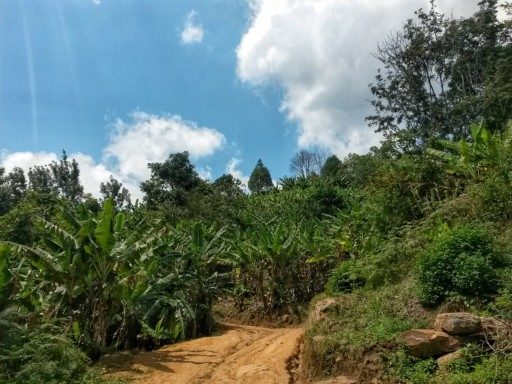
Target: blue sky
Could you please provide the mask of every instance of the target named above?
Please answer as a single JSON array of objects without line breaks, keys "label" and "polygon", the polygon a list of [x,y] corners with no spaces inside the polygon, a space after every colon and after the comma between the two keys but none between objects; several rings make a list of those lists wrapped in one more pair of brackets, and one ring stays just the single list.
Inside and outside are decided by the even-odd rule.
[{"label": "blue sky", "polygon": [[[387,0],[377,3],[367,0],[79,0],[0,0],[0,160],[7,169],[17,164],[25,167],[54,159],[64,149],[81,161],[84,184],[91,191],[112,173],[133,190],[146,175],[142,170],[146,161],[163,161],[171,151],[189,150],[201,174],[215,178],[228,171],[245,179],[260,157],[276,180],[288,173],[289,160],[298,149],[319,146],[342,157],[350,152],[363,152],[380,140],[363,122],[369,110],[367,87],[378,65],[370,55],[385,32],[398,25],[426,1],[418,0]],[[466,0],[445,0],[440,3],[446,10],[467,13],[475,7]]]}]

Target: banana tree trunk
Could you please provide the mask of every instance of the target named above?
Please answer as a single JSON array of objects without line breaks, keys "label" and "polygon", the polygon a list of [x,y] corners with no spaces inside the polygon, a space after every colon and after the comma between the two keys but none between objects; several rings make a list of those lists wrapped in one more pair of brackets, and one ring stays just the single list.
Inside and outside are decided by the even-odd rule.
[{"label": "banana tree trunk", "polygon": [[91,318],[92,334],[92,341],[96,349],[101,353],[106,350],[106,345],[107,333],[109,324],[108,313],[108,305],[106,301],[100,299],[96,299],[93,306],[92,314]]}]

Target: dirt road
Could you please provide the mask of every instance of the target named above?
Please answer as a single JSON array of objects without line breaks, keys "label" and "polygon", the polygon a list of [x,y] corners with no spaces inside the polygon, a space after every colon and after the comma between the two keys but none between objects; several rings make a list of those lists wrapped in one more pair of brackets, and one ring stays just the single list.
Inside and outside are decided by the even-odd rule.
[{"label": "dirt road", "polygon": [[[146,352],[134,355],[127,355],[118,361],[112,375],[128,379],[132,382],[138,384],[161,384],[165,383],[182,384],[226,384],[233,383],[256,384],[287,384],[291,382],[291,378],[287,368],[287,361],[294,353],[299,343],[303,329],[275,329],[249,326],[227,325],[225,332],[218,336],[202,338],[172,345],[153,352]],[[112,362],[105,364],[112,368]]]}]

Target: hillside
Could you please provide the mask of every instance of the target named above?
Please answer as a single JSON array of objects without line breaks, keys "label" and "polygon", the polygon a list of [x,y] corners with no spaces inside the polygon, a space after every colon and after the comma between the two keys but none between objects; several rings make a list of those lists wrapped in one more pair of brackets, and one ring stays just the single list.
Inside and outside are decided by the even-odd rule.
[{"label": "hillside", "polygon": [[84,192],[79,163],[64,152],[60,159],[24,172],[19,166],[8,172],[0,166],[0,384],[73,383],[84,384],[184,382],[191,383],[342,383],[481,384],[512,383],[512,40],[511,7],[505,7],[507,17],[498,17],[497,1],[484,0],[474,14],[456,20],[439,13],[433,1],[430,9],[418,11],[382,43],[375,54],[382,66],[370,88],[374,113],[366,119],[382,137],[382,142],[367,153],[338,156],[318,148],[299,149],[289,164],[293,175],[275,182],[263,160],[258,160],[245,186],[229,172],[212,181],[203,177],[188,151],[170,153],[164,160],[147,164],[147,179],[139,184],[143,199],[133,202],[127,189],[114,176],[101,185],[101,198]]}]

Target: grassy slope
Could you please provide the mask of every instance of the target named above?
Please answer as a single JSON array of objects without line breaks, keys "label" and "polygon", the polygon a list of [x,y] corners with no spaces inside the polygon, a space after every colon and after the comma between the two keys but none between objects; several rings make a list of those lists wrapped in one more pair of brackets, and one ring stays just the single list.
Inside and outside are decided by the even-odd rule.
[{"label": "grassy slope", "polygon": [[[444,203],[428,217],[410,227],[398,238],[390,239],[387,244],[382,244],[382,250],[396,249],[396,253],[383,252],[380,256],[386,258],[386,263],[380,263],[379,267],[383,275],[390,275],[394,278],[380,286],[360,288],[350,293],[331,295],[336,301],[321,318],[309,323],[304,340],[303,372],[306,377],[319,377],[351,374],[363,382],[369,382],[377,377],[380,382],[415,383],[512,383],[512,358],[510,354],[500,354],[489,351],[479,351],[477,359],[470,357],[451,372],[440,374],[433,360],[416,360],[409,357],[397,341],[398,334],[408,329],[428,326],[436,312],[462,310],[503,317],[511,319],[512,310],[512,269],[502,270],[503,288],[491,303],[455,299],[434,310],[426,310],[419,304],[414,271],[418,257],[429,242],[433,232],[441,223],[451,225],[476,222],[486,226],[493,232],[500,247],[505,250],[512,249],[511,220],[495,220],[482,217],[479,200],[469,195],[463,195]],[[378,256],[359,261],[362,269],[374,270]],[[324,293],[313,301],[311,308],[326,298],[330,296]]]}]

